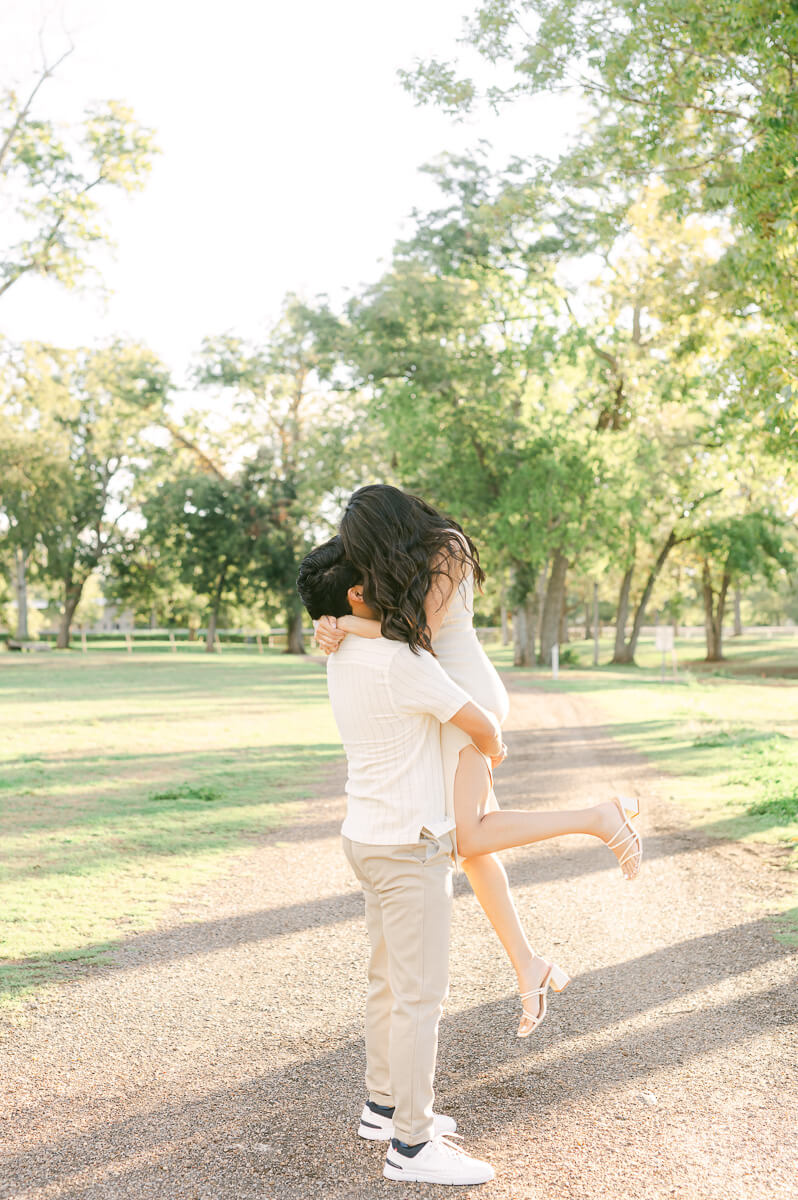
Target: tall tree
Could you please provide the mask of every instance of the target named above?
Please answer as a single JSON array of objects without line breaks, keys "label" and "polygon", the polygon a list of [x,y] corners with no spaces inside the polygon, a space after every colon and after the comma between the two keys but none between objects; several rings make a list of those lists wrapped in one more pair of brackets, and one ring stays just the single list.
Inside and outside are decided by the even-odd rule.
[{"label": "tall tree", "polygon": [[717,291],[727,313],[739,321],[738,355],[728,371],[727,386],[737,390],[737,414],[761,427],[775,449],[795,454],[798,447],[798,318],[794,301],[798,252],[798,178],[795,171],[795,146],[798,135],[798,8],[792,0],[608,0],[600,5],[590,0],[483,0],[466,26],[464,40],[497,71],[485,90],[450,63],[432,59],[403,75],[419,102],[433,102],[458,115],[485,99],[496,107],[525,95],[577,88],[592,108],[579,140],[551,169],[553,184],[572,192],[578,204],[593,214],[602,209],[620,219],[626,196],[655,174],[668,184],[672,206],[682,217],[695,212],[725,219],[731,234],[716,271]]},{"label": "tall tree", "polygon": [[71,288],[93,271],[93,249],[109,243],[109,232],[102,222],[101,194],[114,190],[129,191],[143,187],[155,150],[152,132],[136,122],[130,108],[114,100],[88,108],[77,128],[65,130],[58,122],[37,113],[44,87],[70,51],[51,64],[46,63],[25,95],[7,88],[0,98],[0,188],[7,217],[0,250],[0,298],[24,276],[45,276]]},{"label": "tall tree", "polygon": [[63,407],[65,399],[62,385],[52,377],[47,356],[31,347],[22,352],[8,347],[0,362],[0,414],[5,433],[0,444],[0,528],[4,527],[0,543],[9,556],[16,608],[16,636],[23,641],[28,638],[28,574],[42,527],[57,510],[70,481],[64,432],[49,418]]},{"label": "tall tree", "polygon": [[214,653],[220,611],[226,602],[244,599],[250,586],[249,574],[263,517],[263,507],[255,491],[250,487],[246,470],[230,480],[214,474],[196,472],[164,480],[144,503],[142,511],[147,523],[146,533],[138,540],[159,560],[160,570],[172,571],[207,605],[206,650]]},{"label": "tall tree", "polygon": [[750,580],[760,576],[772,583],[780,569],[786,571],[794,569],[795,561],[788,545],[784,521],[771,511],[761,510],[726,519],[707,522],[700,531],[695,541],[694,552],[700,571],[700,585],[704,611],[706,643],[706,662],[723,660],[723,629],[730,590],[742,580]]},{"label": "tall tree", "polygon": [[[88,577],[120,543],[127,500],[137,469],[146,458],[147,450],[141,434],[158,420],[169,390],[169,373],[147,349],[131,344],[115,343],[105,348],[88,351],[57,351],[45,347],[25,346],[15,359],[16,382],[6,403],[27,428],[52,441],[57,447],[53,471],[46,489],[32,505],[29,493],[18,489],[10,498],[10,522],[35,533],[42,573],[60,588],[62,609],[57,645],[64,649],[69,643],[72,620]],[[22,505],[18,511],[11,507],[15,498]]]},{"label": "tall tree", "polygon": [[323,521],[321,507],[349,484],[359,467],[356,428],[353,424],[351,403],[344,402],[333,385],[341,334],[340,324],[323,303],[314,308],[288,297],[280,320],[258,345],[230,335],[204,341],[196,376],[198,384],[226,394],[239,421],[237,437],[261,473],[261,488],[268,491],[272,515],[267,551],[261,557],[262,586],[280,595],[290,653],[304,653],[302,634],[303,611],[295,587],[297,567]]}]

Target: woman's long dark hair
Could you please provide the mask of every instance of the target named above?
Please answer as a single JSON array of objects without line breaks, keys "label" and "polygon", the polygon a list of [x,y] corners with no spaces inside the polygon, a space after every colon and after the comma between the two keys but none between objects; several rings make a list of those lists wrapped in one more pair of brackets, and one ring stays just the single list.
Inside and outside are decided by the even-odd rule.
[{"label": "woman's long dark hair", "polygon": [[434,577],[443,573],[459,584],[468,571],[473,572],[475,583],[481,586],[484,576],[476,547],[457,522],[441,514],[421,499],[389,485],[375,484],[359,488],[350,498],[341,522],[340,535],[347,557],[363,575],[365,601],[380,611],[383,637],[408,643],[413,650],[432,649],[425,610],[425,600]]}]

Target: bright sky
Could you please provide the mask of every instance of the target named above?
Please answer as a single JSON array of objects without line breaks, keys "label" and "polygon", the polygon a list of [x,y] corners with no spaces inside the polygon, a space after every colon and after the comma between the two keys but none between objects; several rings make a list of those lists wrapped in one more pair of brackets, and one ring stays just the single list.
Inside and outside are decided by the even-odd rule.
[{"label": "bright sky", "polygon": [[53,58],[63,45],[62,22],[73,36],[75,51],[40,95],[39,113],[71,119],[90,101],[116,98],[131,104],[139,120],[155,128],[161,151],[145,191],[112,203],[117,254],[102,265],[110,299],[67,292],[45,281],[25,280],[14,286],[3,303],[2,330],[11,337],[81,345],[116,334],[144,340],[179,372],[205,336],[230,330],[253,335],[276,315],[285,292],[296,291],[308,298],[323,292],[337,299],[378,276],[411,210],[436,203],[435,187],[417,168],[443,151],[461,151],[485,137],[495,145],[498,164],[515,154],[557,154],[576,119],[573,101],[543,97],[494,117],[488,113],[458,126],[432,108],[417,109],[397,79],[396,70],[431,54],[451,58],[462,19],[475,6],[468,0],[406,0],[386,6],[373,0],[306,0],[295,4],[263,0],[3,0],[0,12],[0,81],[27,85],[38,63],[37,32],[43,15],[50,14],[45,38]]}]

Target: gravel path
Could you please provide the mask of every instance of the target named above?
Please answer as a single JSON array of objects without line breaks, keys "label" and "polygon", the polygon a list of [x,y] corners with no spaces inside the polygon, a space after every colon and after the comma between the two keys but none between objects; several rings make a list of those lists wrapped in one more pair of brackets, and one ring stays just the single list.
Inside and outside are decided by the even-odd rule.
[{"label": "gravel path", "polygon": [[[505,855],[518,903],[540,953],[555,955],[574,978],[566,994],[552,997],[548,1019],[526,1042],[513,1037],[519,1013],[511,971],[462,877],[457,881],[449,998],[442,1025],[437,1087],[439,1108],[456,1116],[469,1148],[494,1162],[498,1178],[482,1188],[457,1189],[458,1197],[573,1200],[676,1197],[716,1200],[795,1198],[798,1160],[797,956],[773,939],[768,915],[788,886],[785,877],[759,856],[683,827],[664,780],[612,738],[589,703],[572,695],[515,691],[507,741],[511,754],[497,784],[503,806],[577,805],[619,789],[639,791],[644,800],[645,869],[635,885],[625,885],[608,852],[587,838],[565,839]],[[452,1195],[452,1189],[391,1184],[381,1178],[381,1150],[353,1133],[363,1096],[361,1027],[366,954],[361,897],[338,847],[343,772],[338,770],[324,795],[238,862],[234,874],[175,905],[156,932],[131,938],[108,965],[56,989],[54,998],[31,1006],[27,1023],[7,1031],[2,1047],[3,1149],[0,1196],[27,1200],[149,1198],[160,1200],[305,1200],[357,1200]]]}]

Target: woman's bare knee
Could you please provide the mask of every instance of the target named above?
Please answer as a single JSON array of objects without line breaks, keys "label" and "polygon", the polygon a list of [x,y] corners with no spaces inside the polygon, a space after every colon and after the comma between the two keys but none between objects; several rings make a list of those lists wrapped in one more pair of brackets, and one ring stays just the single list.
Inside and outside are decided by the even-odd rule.
[{"label": "woman's bare knee", "polygon": [[479,833],[481,821],[484,815],[491,787],[490,775],[485,758],[472,744],[461,749],[454,787],[454,796],[458,851],[464,858],[479,856],[481,852]]},{"label": "woman's bare knee", "polygon": [[491,789],[491,778],[485,758],[474,746],[469,744],[461,750],[454,785],[454,799],[456,816],[459,812],[477,819],[483,815]]}]

